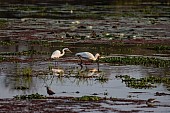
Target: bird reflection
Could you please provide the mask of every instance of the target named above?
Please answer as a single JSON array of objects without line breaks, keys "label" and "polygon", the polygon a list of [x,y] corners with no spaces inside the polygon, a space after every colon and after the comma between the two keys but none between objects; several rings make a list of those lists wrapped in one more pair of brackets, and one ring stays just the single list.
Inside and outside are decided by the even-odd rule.
[{"label": "bird reflection", "polygon": [[83,70],[83,68],[81,68],[77,71],[77,75],[80,76],[87,77],[91,77],[98,76],[99,72],[98,74],[98,69],[94,68],[91,69],[87,69],[87,68]]},{"label": "bird reflection", "polygon": [[52,68],[52,71],[54,75],[60,76],[64,76],[64,70],[62,69],[56,68]]},{"label": "bird reflection", "polygon": [[95,68],[91,69],[89,69],[88,72],[88,76],[92,76],[98,72],[99,71]]}]

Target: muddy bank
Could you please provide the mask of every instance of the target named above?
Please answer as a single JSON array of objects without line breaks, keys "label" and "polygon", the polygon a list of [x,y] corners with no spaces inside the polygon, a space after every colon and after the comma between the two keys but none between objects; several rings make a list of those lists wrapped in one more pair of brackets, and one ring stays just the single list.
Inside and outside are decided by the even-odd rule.
[{"label": "muddy bank", "polygon": [[[58,112],[70,113],[93,112],[117,112],[121,113],[128,112],[126,113],[135,112],[153,112],[156,110],[153,110],[159,106],[164,107],[169,107],[166,105],[162,105],[158,102],[160,101],[155,101],[152,106],[145,103],[149,100],[126,99],[112,98],[109,99],[105,98],[101,98],[100,100],[88,101],[81,101],[76,100],[72,97],[48,97],[48,99],[32,100],[25,100],[5,99],[1,99],[0,101],[1,107],[0,105],[1,111],[2,112],[27,112],[51,112],[49,113]],[[125,107],[126,109],[121,109],[117,106]],[[126,106],[131,106],[131,107],[127,109]]]}]

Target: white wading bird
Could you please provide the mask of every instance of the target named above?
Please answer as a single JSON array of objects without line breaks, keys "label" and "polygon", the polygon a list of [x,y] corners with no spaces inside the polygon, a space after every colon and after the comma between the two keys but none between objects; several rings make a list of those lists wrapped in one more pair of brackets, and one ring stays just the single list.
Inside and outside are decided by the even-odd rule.
[{"label": "white wading bird", "polygon": [[[57,59],[61,57],[65,54],[65,50],[66,51],[72,52],[67,48],[65,48],[62,50],[62,54],[59,50],[54,51],[51,56],[52,59]],[[56,64],[55,63],[55,65],[56,65]]]},{"label": "white wading bird", "polygon": [[81,53],[76,53],[75,56],[79,57],[80,61],[80,64],[79,64],[82,68],[83,61],[82,63],[82,59],[90,60],[93,61],[97,61],[98,69],[99,72],[99,59],[100,55],[98,53],[94,56],[92,53],[88,52],[79,52]]}]

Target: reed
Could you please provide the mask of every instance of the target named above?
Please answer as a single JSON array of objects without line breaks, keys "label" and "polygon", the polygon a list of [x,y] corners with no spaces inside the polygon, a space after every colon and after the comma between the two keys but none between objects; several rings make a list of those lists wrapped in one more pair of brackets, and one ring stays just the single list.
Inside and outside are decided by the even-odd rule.
[{"label": "reed", "polygon": [[140,65],[149,66],[164,67],[169,67],[170,65],[170,60],[165,60],[152,57],[130,57],[126,56],[128,57],[114,57],[104,58],[100,59],[100,62],[111,63],[119,64],[130,65]]}]

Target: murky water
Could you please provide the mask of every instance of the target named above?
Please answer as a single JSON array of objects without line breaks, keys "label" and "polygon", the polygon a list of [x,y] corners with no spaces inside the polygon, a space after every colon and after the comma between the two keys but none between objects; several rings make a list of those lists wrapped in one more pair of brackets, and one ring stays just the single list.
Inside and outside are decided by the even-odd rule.
[{"label": "murky water", "polygon": [[[0,57],[9,57],[16,58],[18,61],[12,61],[0,62],[0,98],[11,98],[16,95],[37,93],[45,95],[48,95],[45,86],[48,86],[56,93],[55,96],[72,96],[74,97],[86,95],[95,95],[103,97],[129,98],[142,99],[156,98],[161,104],[168,105],[170,101],[169,96],[154,96],[156,92],[162,92],[170,94],[170,90],[167,84],[153,84],[158,87],[150,89],[136,89],[127,87],[121,80],[115,77],[118,75],[129,75],[136,78],[144,77],[152,75],[155,76],[169,77],[170,68],[160,68],[152,66],[134,65],[121,65],[101,63],[100,66],[100,72],[96,72],[98,66],[94,63],[87,64],[87,70],[84,66],[82,70],[78,64],[78,59],[73,55],[76,53],[82,51],[88,51],[94,54],[99,53],[103,56],[141,55],[146,56],[150,56],[170,60],[170,50],[157,51],[159,50],[147,49],[159,44],[161,39],[170,39],[170,11],[169,2],[133,2],[105,2],[101,6],[102,2],[89,2],[78,4],[76,1],[72,2],[63,2],[56,4],[51,2],[47,3],[45,2],[33,4],[7,3],[2,1],[0,5],[0,20],[8,22],[4,24],[0,22]],[[57,49],[61,50],[63,47],[68,47],[73,53],[66,53],[66,55],[58,60],[59,67],[54,67],[55,62],[49,59],[52,52]],[[157,107],[154,111],[166,112],[170,111],[169,107]],[[22,76],[25,69],[31,70],[31,74],[34,77]],[[30,55],[24,54],[18,54],[19,52],[28,51],[36,51],[35,53]],[[95,79],[100,76],[103,76],[107,78],[106,82]],[[94,77],[78,78],[74,76],[92,76]],[[168,41],[163,43],[164,45],[170,46]],[[148,44],[144,45],[142,42],[148,43],[155,42],[152,44]],[[138,42],[131,43],[133,39]],[[121,41],[126,42],[123,45]],[[21,90],[21,87],[26,88]]]},{"label": "murky water", "polygon": [[[106,64],[101,64],[100,67],[100,73],[96,72],[97,71],[94,64],[92,65],[88,65],[88,70],[85,69],[85,66],[79,73],[80,67],[75,63],[73,63],[59,62],[60,67],[58,68],[54,68],[50,71],[48,71],[47,65],[49,65],[49,62],[35,62],[34,64],[24,63],[14,64],[8,63],[4,63],[0,66],[4,68],[2,69],[1,67],[1,90],[3,90],[3,92],[1,92],[1,98],[14,96],[18,94],[26,94],[37,93],[37,92],[41,94],[47,95],[45,86],[47,85],[50,86],[53,91],[55,91],[57,96],[77,96],[98,94],[100,96],[116,97],[127,98],[129,94],[130,95],[132,95],[128,92],[144,92],[144,94],[131,94],[137,98],[149,98],[153,96],[156,91],[166,92],[168,93],[169,92],[163,84],[155,84],[159,87],[156,88],[150,89],[135,89],[127,88],[123,82],[119,79],[114,78],[117,75],[130,75],[137,78],[152,75],[158,76],[159,75],[164,76],[164,74],[166,70],[164,69],[154,68],[150,67],[138,66],[129,65],[125,66],[114,66]],[[36,77],[16,76],[17,72],[20,68],[28,67],[29,66],[35,71],[39,72],[44,71],[49,72],[48,74],[44,75],[40,75]],[[102,75],[110,79],[109,80],[104,82],[96,80],[95,76],[99,76]],[[87,76],[94,76],[94,78],[79,78],[71,77],[76,75],[78,74],[80,76],[84,75]],[[24,90],[18,90],[15,88],[22,86],[28,87],[28,89]],[[59,75],[58,71],[62,70],[63,72],[63,76],[68,76],[66,77],[58,77]],[[108,95],[104,95],[104,93],[108,93]],[[51,71],[53,74],[49,75]],[[73,72],[70,75],[69,72]],[[78,92],[80,93],[75,93]]]}]

